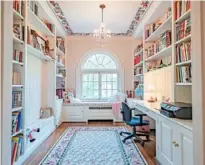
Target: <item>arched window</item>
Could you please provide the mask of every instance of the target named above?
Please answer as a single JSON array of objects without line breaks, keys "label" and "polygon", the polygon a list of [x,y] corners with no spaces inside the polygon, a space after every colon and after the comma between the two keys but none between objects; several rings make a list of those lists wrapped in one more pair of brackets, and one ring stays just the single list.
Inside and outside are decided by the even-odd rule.
[{"label": "arched window", "polygon": [[83,69],[117,69],[117,67],[115,61],[109,56],[105,54],[95,54],[91,56],[90,56],[85,62],[83,66]]},{"label": "arched window", "polygon": [[82,74],[81,79],[81,90],[82,88],[81,98],[87,100],[104,100],[115,94],[119,89],[119,70],[117,61],[111,56],[107,54],[103,53],[96,53],[88,56],[85,60],[81,66],[81,70]]}]

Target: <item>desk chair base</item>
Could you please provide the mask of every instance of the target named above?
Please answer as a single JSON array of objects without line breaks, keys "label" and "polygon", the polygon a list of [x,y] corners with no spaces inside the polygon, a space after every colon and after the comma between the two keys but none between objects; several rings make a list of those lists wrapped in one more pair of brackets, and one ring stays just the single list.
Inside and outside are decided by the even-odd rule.
[{"label": "desk chair base", "polygon": [[[134,137],[136,138],[136,140],[140,141],[140,143],[144,148],[144,145],[145,141],[149,141],[149,134],[147,133],[137,133],[136,131],[136,127],[133,127],[133,132],[132,133],[128,132],[120,132],[121,137],[123,134],[129,135],[128,136],[124,138],[122,142],[124,143],[127,142],[125,141]],[[146,138],[146,140],[141,139],[140,136],[145,136]]]}]

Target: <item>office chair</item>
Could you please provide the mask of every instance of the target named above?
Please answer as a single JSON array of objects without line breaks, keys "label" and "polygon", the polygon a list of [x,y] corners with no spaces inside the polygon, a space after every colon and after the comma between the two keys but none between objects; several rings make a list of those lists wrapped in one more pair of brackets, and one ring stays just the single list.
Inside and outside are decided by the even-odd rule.
[{"label": "office chair", "polygon": [[127,142],[125,141],[127,140],[133,137],[134,137],[138,140],[139,140],[141,145],[144,146],[145,140],[141,139],[140,136],[145,136],[148,141],[149,139],[149,133],[137,133],[136,130],[136,126],[142,126],[149,125],[149,122],[145,120],[143,120],[143,116],[146,116],[146,114],[138,114],[134,116],[136,117],[132,117],[132,110],[135,110],[135,108],[129,108],[129,107],[126,103],[122,102],[122,110],[121,112],[123,116],[123,120],[127,125],[131,126],[133,130],[132,129],[132,133],[128,132],[120,132],[121,137],[124,134],[129,135],[123,139],[123,143]]}]

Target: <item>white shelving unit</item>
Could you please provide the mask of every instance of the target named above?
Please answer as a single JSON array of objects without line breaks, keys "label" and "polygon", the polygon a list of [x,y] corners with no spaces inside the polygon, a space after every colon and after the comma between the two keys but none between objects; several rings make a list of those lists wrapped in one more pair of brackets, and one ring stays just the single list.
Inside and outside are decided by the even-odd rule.
[{"label": "white shelving unit", "polygon": [[[192,60],[185,61],[176,63],[176,47],[186,42],[191,41],[192,36],[190,34],[181,39],[177,41],[176,38],[176,27],[180,25],[181,22],[185,20],[191,16],[191,11],[190,9],[179,17],[180,18],[175,19],[175,9],[174,2],[169,1],[153,1],[150,7],[147,11],[143,18],[140,22],[137,27],[138,27],[133,34],[133,37],[139,41],[139,42],[143,41],[143,57],[144,61],[134,66],[134,69],[139,66],[143,66],[143,74],[144,79],[151,74],[155,75],[156,74],[163,73],[169,69],[169,74],[167,75],[172,75],[171,82],[172,89],[171,96],[173,100],[182,98],[183,101],[191,102],[190,97],[185,98],[179,94],[185,92],[189,96],[191,95],[191,89],[192,83],[182,83],[176,82],[176,67],[191,66],[192,64]],[[168,30],[172,31],[171,32],[171,45],[163,49],[157,53],[149,57],[146,57],[145,49],[151,46],[155,42],[159,40],[162,33]],[[163,23],[151,34],[145,39],[145,28],[153,23],[157,23],[163,19]],[[160,63],[166,64],[163,68],[159,67],[158,69],[152,68],[154,69],[149,69],[150,74],[146,74],[148,70],[149,63],[154,64],[158,64]],[[164,19],[165,14],[168,10],[169,7],[171,7],[172,14],[167,17],[167,19]],[[139,54],[134,54],[137,55]]]},{"label": "white shelving unit", "polygon": [[136,53],[135,56],[137,56],[141,54],[142,52],[143,54],[143,49],[142,49]]},{"label": "white shelving unit", "polygon": [[54,37],[54,35],[48,28],[45,23],[44,23],[32,12],[30,8],[27,8],[28,14],[28,19],[30,24],[34,26],[37,30],[40,30],[43,34],[47,36]]},{"label": "white shelving unit", "polygon": [[20,39],[14,36],[13,37],[13,42],[16,44],[23,44],[25,42]]},{"label": "white shelving unit", "polygon": [[[48,1],[33,1],[38,7],[38,12],[37,16],[30,8],[29,3],[31,1],[18,1],[15,3],[19,3],[23,2],[23,8],[19,7],[21,11],[17,12],[13,7],[13,2],[8,1],[3,3],[4,12],[1,18],[4,27],[2,32],[7,35],[2,38],[3,46],[3,57],[2,65],[4,78],[3,88],[7,89],[3,91],[4,95],[3,102],[7,102],[2,105],[6,110],[4,113],[4,123],[3,130],[4,134],[2,150],[7,153],[1,156],[3,164],[11,164],[12,154],[12,147],[11,143],[15,138],[17,139],[22,137],[23,148],[22,149],[22,155],[18,155],[12,164],[15,165],[22,165],[24,162],[35,150],[54,130],[57,124],[56,125],[57,116],[59,122],[59,113],[55,112],[61,110],[56,108],[56,78],[64,79],[64,75],[56,74],[56,67],[61,68],[66,66],[65,60],[66,52],[64,53],[56,47],[56,36],[66,37],[66,32],[51,8]],[[41,42],[49,41],[49,51],[49,55],[45,55],[46,50],[42,51],[43,47],[38,39],[38,45],[33,48],[34,42],[29,42],[34,38],[30,38],[28,33],[32,28],[39,38],[41,38]],[[41,107],[52,107],[55,115],[47,119],[41,119],[39,115]],[[12,102],[12,93],[17,92],[22,92],[22,102],[21,104],[13,106]],[[12,131],[12,124],[13,116],[21,113],[21,123],[19,128]],[[32,143],[27,137],[29,129],[37,128],[40,127],[40,132],[34,135],[36,140]],[[17,24],[19,24],[20,28],[15,30],[23,30],[20,34],[20,39],[13,34],[13,26],[15,23],[15,28],[18,28]],[[58,63],[56,59],[57,56],[61,56],[64,60],[62,60],[62,64]],[[52,23],[52,33],[44,22]],[[18,76],[18,80],[12,81],[13,71],[18,73],[13,77]],[[17,56],[14,56],[14,51],[16,52]],[[35,48],[37,46],[39,50]],[[36,98],[42,98],[40,99],[34,99]]]},{"label": "white shelving unit", "polygon": [[150,42],[155,41],[161,37],[159,36],[163,33],[162,32],[169,30],[171,30],[172,24],[172,14],[171,17],[170,15],[168,19],[167,17],[167,20],[154,31],[145,41],[146,42]]},{"label": "white shelving unit", "polygon": [[145,58],[145,62],[149,62],[153,60],[156,60],[161,59],[165,57],[170,56],[172,52],[172,45],[171,45],[168,47],[163,49],[159,52],[152,56],[147,58],[146,60]]}]

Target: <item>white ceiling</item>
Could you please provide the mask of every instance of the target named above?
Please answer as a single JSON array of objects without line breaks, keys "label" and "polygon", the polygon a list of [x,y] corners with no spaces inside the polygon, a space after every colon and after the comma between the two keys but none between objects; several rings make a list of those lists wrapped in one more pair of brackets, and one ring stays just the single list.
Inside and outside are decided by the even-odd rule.
[{"label": "white ceiling", "polygon": [[99,28],[101,20],[101,10],[98,6],[103,3],[107,6],[104,10],[104,24],[105,22],[107,28],[105,29],[109,29],[112,33],[126,33],[134,17],[141,2],[142,1],[86,1],[58,1],[59,4],[67,20],[70,25],[73,32],[74,33],[93,33],[94,29],[95,29]]}]

